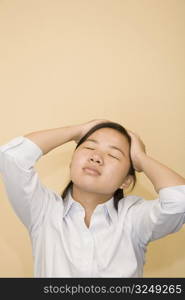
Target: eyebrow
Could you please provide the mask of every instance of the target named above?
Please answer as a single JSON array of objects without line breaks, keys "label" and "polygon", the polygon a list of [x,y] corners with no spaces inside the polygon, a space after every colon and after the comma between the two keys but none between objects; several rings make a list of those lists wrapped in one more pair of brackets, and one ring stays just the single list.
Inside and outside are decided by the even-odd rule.
[{"label": "eyebrow", "polygon": [[[115,149],[119,151],[122,153],[122,155],[124,155],[125,156],[125,153],[119,148],[113,145],[109,145],[110,148]],[[87,139],[86,141],[91,141],[91,142],[94,142],[94,143],[99,144],[99,142],[97,140],[94,140],[94,139]],[[85,141],[84,141],[85,142]]]}]

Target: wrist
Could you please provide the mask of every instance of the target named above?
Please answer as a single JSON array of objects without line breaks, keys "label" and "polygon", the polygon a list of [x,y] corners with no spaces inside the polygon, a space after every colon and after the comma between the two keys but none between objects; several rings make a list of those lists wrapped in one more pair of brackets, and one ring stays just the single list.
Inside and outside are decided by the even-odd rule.
[{"label": "wrist", "polygon": [[141,152],[135,155],[135,157],[134,162],[135,160],[134,166],[136,171],[141,172],[143,172],[144,166],[146,159],[148,159],[148,157],[146,153],[145,152]]},{"label": "wrist", "polygon": [[82,130],[81,131],[81,126],[79,125],[74,125],[73,127],[72,125],[72,130],[73,132],[72,137],[72,141],[73,141],[77,143],[78,143],[81,138]]}]

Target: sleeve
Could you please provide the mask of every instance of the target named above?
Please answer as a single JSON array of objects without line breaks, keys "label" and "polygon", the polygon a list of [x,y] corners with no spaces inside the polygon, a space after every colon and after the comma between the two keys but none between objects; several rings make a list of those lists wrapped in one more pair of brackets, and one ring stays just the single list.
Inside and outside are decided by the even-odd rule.
[{"label": "sleeve", "polygon": [[29,139],[22,136],[20,136],[15,138],[8,143],[0,147],[0,170],[7,194],[9,200],[15,212],[20,219],[23,223],[28,229],[30,231],[36,226],[38,226],[41,222],[49,200],[51,197],[51,191],[44,186],[39,179],[38,175],[34,168],[35,163],[43,154],[41,149],[33,142]]},{"label": "sleeve", "polygon": [[149,242],[154,240],[159,239],[169,234],[179,231],[185,222],[185,185],[180,185],[178,186],[174,186],[163,188],[159,191],[159,198],[154,200],[139,200],[133,208],[131,214],[133,222],[134,230],[137,236],[142,243],[146,245]]}]

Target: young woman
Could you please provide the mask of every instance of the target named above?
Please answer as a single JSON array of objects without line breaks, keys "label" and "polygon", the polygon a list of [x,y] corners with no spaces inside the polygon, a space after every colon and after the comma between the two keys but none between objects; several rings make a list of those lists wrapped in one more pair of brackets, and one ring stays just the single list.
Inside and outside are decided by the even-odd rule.
[{"label": "young woman", "polygon": [[[116,123],[108,120],[99,119],[82,124],[34,132],[15,138],[0,148],[0,169],[9,199],[15,211],[27,228],[31,238],[33,250],[35,277],[142,277],[146,249],[149,242],[179,230],[185,221],[185,179],[167,167],[146,154],[145,146],[138,135]],[[70,182],[64,190],[62,196],[49,189],[42,184],[34,167],[35,162],[43,155],[55,148],[71,141],[77,142],[70,165]],[[144,173],[150,180],[159,195],[158,199],[148,201],[138,196],[125,196],[123,191],[130,186],[134,186],[136,180],[135,171]]]}]

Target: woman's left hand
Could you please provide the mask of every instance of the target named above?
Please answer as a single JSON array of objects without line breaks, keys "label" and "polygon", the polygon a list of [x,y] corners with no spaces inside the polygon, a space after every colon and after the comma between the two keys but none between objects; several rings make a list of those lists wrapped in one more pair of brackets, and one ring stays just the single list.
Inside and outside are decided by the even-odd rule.
[{"label": "woman's left hand", "polygon": [[137,172],[141,172],[143,171],[142,169],[141,162],[143,155],[146,156],[146,150],[145,146],[143,142],[139,136],[139,135],[127,129],[127,131],[131,138],[131,145],[130,152],[131,158],[134,168]]}]

